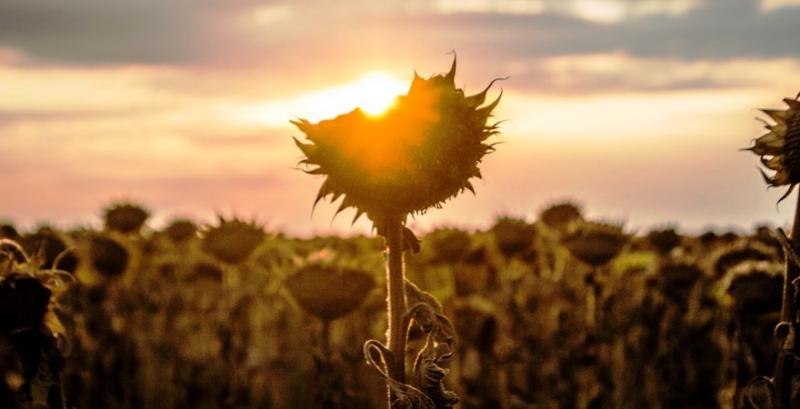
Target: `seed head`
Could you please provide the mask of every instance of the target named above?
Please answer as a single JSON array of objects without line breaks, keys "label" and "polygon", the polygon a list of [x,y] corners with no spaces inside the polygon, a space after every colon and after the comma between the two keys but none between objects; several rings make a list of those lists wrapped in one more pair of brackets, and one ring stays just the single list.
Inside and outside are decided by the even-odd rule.
[{"label": "seed head", "polygon": [[89,258],[93,269],[102,276],[109,278],[113,278],[121,276],[128,270],[131,263],[131,254],[130,249],[119,240],[111,235],[99,234],[92,236],[89,240]]},{"label": "seed head", "polygon": [[295,273],[287,279],[286,284],[291,294],[304,310],[321,319],[330,321],[340,318],[351,313],[360,306],[375,286],[375,282],[371,275],[363,271],[352,269],[344,269],[318,264],[310,264],[302,267]]},{"label": "seed head", "polygon": [[326,176],[314,204],[329,196],[332,202],[344,197],[337,213],[349,207],[356,208],[356,218],[365,213],[374,223],[385,217],[421,213],[432,207],[440,207],[444,201],[466,190],[475,191],[469,179],[482,177],[478,165],[483,157],[493,150],[493,144],[487,143],[487,139],[498,132],[498,124],[487,123],[500,98],[483,107],[489,87],[476,95],[466,96],[463,90],[455,86],[456,59],[448,73],[424,79],[415,75],[407,94],[397,98],[394,105],[381,116],[373,117],[358,109],[331,119],[313,123],[303,119],[292,121],[305,135],[309,143],[294,140],[306,157],[299,163],[307,167],[306,173]]},{"label": "seed head", "polygon": [[266,235],[262,227],[253,222],[245,222],[236,218],[227,220],[220,216],[218,225],[208,230],[203,241],[203,249],[221,261],[231,264],[237,264],[242,262],[248,258],[258,245],[262,243]]},{"label": "seed head", "polygon": [[580,207],[572,202],[567,201],[549,206],[540,213],[539,218],[544,224],[550,228],[560,232],[565,232],[568,227],[574,222],[582,220],[582,213]]},{"label": "seed head", "polygon": [[149,212],[141,206],[126,202],[116,202],[104,209],[104,219],[106,230],[117,231],[126,234],[130,234],[139,232],[149,216]]},{"label": "seed head", "polygon": [[175,219],[165,228],[164,232],[173,243],[179,244],[184,243],[197,236],[197,225],[189,219],[179,218],[180,219]]},{"label": "seed head", "polygon": [[499,217],[491,229],[498,248],[504,256],[509,257],[522,254],[530,250],[533,244],[536,231],[534,226],[524,220],[512,217],[505,216]]},{"label": "seed head", "polygon": [[770,117],[773,123],[763,121],[768,132],[755,140],[753,146],[747,149],[759,156],[764,167],[776,173],[770,175],[759,169],[768,187],[789,186],[788,190],[779,200],[786,198],[800,181],[800,113],[800,94],[793,99],[787,97],[783,100],[787,105],[789,109],[781,110],[762,109],[764,113]]},{"label": "seed head", "polygon": [[628,242],[628,237],[623,231],[621,226],[592,222],[581,222],[573,224],[569,233],[563,238],[562,243],[575,258],[593,267],[598,267],[606,264],[617,256]]}]

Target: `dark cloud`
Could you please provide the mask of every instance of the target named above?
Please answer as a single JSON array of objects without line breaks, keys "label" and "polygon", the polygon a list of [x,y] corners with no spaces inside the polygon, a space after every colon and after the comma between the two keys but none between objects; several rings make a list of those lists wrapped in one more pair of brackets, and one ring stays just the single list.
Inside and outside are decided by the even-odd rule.
[{"label": "dark cloud", "polygon": [[766,12],[760,10],[758,0],[709,0],[681,15],[660,14],[627,18],[613,24],[599,24],[552,11],[537,15],[520,15],[497,13],[467,13],[443,14],[405,9],[402,2],[381,3],[382,7],[368,6],[360,0],[344,0],[340,2],[306,1],[287,3],[294,11],[290,25],[268,25],[260,30],[243,30],[237,26],[237,12],[265,4],[254,0],[220,1],[209,0],[139,1],[78,0],[64,1],[42,0],[4,0],[0,5],[0,45],[21,51],[35,60],[85,64],[156,63],[188,63],[257,59],[274,61],[277,66],[298,63],[312,53],[319,59],[349,58],[366,55],[414,55],[424,49],[467,51],[483,57],[510,60],[574,54],[620,52],[639,57],[660,57],[693,60],[721,60],[737,58],[800,57],[800,50],[793,41],[800,35],[800,7],[785,7]]},{"label": "dark cloud", "polygon": [[255,1],[239,0],[220,2],[209,0],[172,0],[168,1],[150,0],[123,1],[89,0],[54,1],[49,0],[4,0],[0,5],[0,46],[19,50],[33,59],[40,60],[82,64],[171,63],[194,61],[213,54],[215,45],[210,40],[222,35],[219,23],[236,10],[251,5]]},{"label": "dark cloud", "polygon": [[[400,25],[409,27],[407,33],[420,40],[427,38],[426,46],[447,42],[452,49],[454,40],[465,48],[478,49],[491,56],[513,58],[525,58],[620,51],[632,56],[673,58],[690,60],[705,59],[800,57],[800,50],[792,40],[800,36],[800,7],[785,7],[761,13],[758,0],[711,0],[681,15],[662,14],[627,18],[613,24],[600,24],[561,14],[549,13],[534,15],[491,14],[469,13],[445,15],[430,15],[425,18],[408,17]],[[446,34],[454,31],[462,33],[455,36]],[[433,34],[443,34],[443,41]],[[380,25],[389,23],[388,19]]]}]

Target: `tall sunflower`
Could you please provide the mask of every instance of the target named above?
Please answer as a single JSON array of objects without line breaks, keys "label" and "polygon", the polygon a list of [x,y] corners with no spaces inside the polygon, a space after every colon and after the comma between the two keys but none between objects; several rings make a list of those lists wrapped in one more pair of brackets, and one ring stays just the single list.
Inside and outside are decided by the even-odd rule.
[{"label": "tall sunflower", "polygon": [[[441,383],[447,371],[438,366],[452,356],[436,346],[451,346],[455,340],[452,324],[441,312],[441,306],[430,296],[421,291],[405,280],[403,250],[418,247],[417,239],[404,225],[408,215],[423,213],[431,207],[439,207],[447,200],[466,190],[474,191],[470,179],[482,177],[478,166],[482,158],[494,148],[487,140],[498,132],[498,124],[488,122],[502,95],[486,105],[486,96],[494,81],[478,94],[467,96],[463,90],[455,86],[456,63],[455,58],[448,73],[425,79],[415,75],[407,94],[397,97],[390,109],[381,116],[370,116],[358,109],[331,119],[313,123],[303,119],[292,121],[306,136],[306,141],[294,140],[305,156],[300,162],[308,173],[325,177],[313,205],[325,198],[342,201],[336,213],[351,207],[356,209],[355,221],[364,213],[373,222],[380,234],[386,237],[387,257],[388,328],[386,345],[372,339],[364,345],[365,358],[384,377],[389,391],[389,407],[423,407],[449,408],[459,399]],[[428,334],[428,342],[419,354],[413,368],[416,385],[407,384],[405,371],[406,335],[412,323]],[[373,353],[381,354],[376,360]]]}]

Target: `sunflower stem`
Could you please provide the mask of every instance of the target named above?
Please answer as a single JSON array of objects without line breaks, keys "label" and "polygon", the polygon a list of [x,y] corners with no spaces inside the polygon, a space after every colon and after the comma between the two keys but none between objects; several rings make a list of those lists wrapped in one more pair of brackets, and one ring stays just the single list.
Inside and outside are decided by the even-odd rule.
[{"label": "sunflower stem", "polygon": [[[791,345],[786,345],[786,339],[779,339],[781,349],[775,369],[773,380],[776,389],[777,399],[777,409],[787,409],[791,407],[792,384],[794,373],[794,360],[793,356],[797,351],[797,346],[795,342]],[[795,335],[789,341],[794,341],[798,328],[798,314],[796,302],[794,280],[800,277],[800,267],[795,264],[791,258],[787,255],[786,260],[782,297],[781,322],[788,323]],[[800,251],[800,203],[800,194],[798,194],[798,202],[795,209],[795,213],[789,242],[793,250]]]},{"label": "sunflower stem", "polygon": [[330,327],[331,323],[330,320],[324,319],[322,320],[321,343],[322,343],[321,348],[323,354],[326,359],[330,359],[331,355]]},{"label": "sunflower stem", "polygon": [[387,289],[388,319],[387,344],[394,357],[389,369],[390,375],[396,382],[405,383],[405,330],[402,326],[406,310],[405,289],[405,275],[404,271],[402,219],[398,217],[391,217],[386,219],[386,241],[388,249],[387,276]]}]

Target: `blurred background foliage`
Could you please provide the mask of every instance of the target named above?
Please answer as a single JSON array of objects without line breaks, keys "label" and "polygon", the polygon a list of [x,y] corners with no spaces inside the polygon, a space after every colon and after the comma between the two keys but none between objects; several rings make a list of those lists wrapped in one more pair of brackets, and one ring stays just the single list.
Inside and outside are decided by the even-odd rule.
[{"label": "blurred background foliage", "polygon": [[[362,346],[365,339],[385,337],[385,280],[381,237],[318,237],[302,240],[267,231],[255,223],[231,217],[203,227],[188,219],[176,219],[157,231],[147,226],[149,211],[133,203],[115,203],[104,210],[104,228],[63,231],[45,226],[29,232],[18,231],[11,223],[0,227],[0,271],[0,403],[1,407],[138,408],[374,408],[384,406],[385,390],[381,379],[363,363]],[[462,408],[742,408],[742,388],[756,375],[771,374],[777,350],[771,333],[779,318],[783,249],[764,226],[744,236],[737,233],[686,235],[669,226],[644,233],[626,230],[623,224],[584,220],[577,205],[561,202],[542,211],[536,221],[503,215],[486,232],[443,228],[421,235],[421,253],[407,255],[409,279],[440,300],[448,316],[453,317],[460,339],[448,380],[462,398]],[[421,347],[422,335],[411,331],[409,349]]]}]

